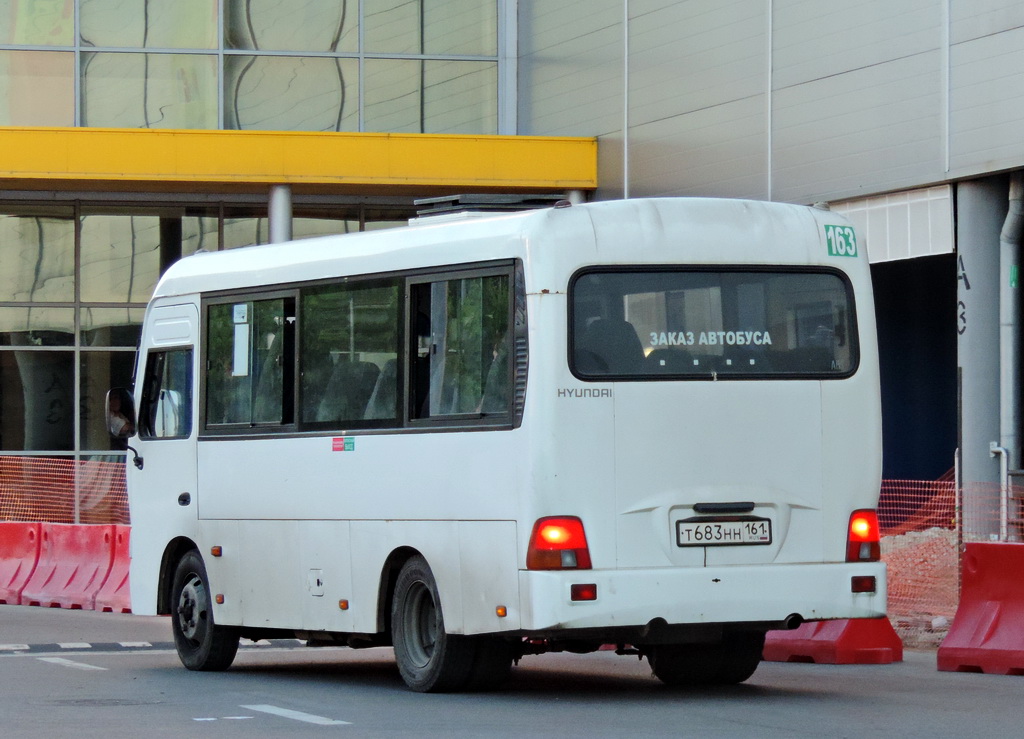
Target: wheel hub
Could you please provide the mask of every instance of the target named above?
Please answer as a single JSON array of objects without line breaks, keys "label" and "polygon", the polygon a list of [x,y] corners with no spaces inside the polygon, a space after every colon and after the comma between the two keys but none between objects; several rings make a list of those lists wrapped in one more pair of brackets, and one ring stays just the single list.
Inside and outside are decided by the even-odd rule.
[{"label": "wheel hub", "polygon": [[194,576],[182,587],[177,608],[178,623],[183,635],[190,639],[197,639],[197,634],[201,627],[201,622],[206,616],[207,606],[205,592],[202,582]]},{"label": "wheel hub", "polygon": [[423,583],[418,583],[410,596],[410,608],[408,613],[407,630],[411,655],[418,666],[424,666],[430,661],[437,638],[437,613],[435,604],[430,591]]}]

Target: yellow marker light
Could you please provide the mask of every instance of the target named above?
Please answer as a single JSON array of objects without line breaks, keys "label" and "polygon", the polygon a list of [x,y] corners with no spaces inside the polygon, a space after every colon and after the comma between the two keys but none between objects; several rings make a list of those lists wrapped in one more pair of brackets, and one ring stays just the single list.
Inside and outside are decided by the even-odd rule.
[{"label": "yellow marker light", "polygon": [[502,605],[498,605],[495,610],[496,614],[499,618],[503,618],[507,617],[507,608]]},{"label": "yellow marker light", "polygon": [[225,600],[225,598],[223,594],[216,594],[215,598],[215,602],[218,604],[224,604]]},{"label": "yellow marker light", "polygon": [[212,546],[211,549],[211,555],[215,557],[222,557],[222,546]]},{"label": "yellow marker light", "polygon": [[349,601],[346,599],[342,599],[338,601],[338,606],[340,610],[347,611],[349,608]]}]

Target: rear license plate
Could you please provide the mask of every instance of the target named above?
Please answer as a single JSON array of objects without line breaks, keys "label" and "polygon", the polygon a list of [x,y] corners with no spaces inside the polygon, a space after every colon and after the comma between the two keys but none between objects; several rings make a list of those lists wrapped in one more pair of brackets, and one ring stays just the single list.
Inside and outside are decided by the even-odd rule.
[{"label": "rear license plate", "polygon": [[676,524],[677,545],[681,547],[694,546],[761,545],[772,544],[772,535],[771,520],[748,518],[741,520],[705,519],[678,520]]}]

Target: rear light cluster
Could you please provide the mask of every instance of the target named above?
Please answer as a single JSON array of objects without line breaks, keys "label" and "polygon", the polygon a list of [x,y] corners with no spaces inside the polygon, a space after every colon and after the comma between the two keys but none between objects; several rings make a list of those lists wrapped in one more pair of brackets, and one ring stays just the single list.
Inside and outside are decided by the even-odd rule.
[{"label": "rear light cluster", "polygon": [[576,516],[557,516],[541,518],[535,524],[530,539],[526,562],[528,570],[589,570],[592,566],[588,545],[582,521]]},{"label": "rear light cluster", "polygon": [[876,512],[870,509],[855,510],[850,516],[847,541],[846,562],[875,562],[880,560],[880,533],[878,520]]}]

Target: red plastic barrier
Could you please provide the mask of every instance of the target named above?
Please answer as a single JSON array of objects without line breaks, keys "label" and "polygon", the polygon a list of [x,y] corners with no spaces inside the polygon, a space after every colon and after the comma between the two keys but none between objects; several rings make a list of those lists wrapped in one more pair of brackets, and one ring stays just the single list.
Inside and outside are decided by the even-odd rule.
[{"label": "red plastic barrier", "polygon": [[888,619],[883,617],[875,619],[858,619],[810,622],[803,624],[795,630],[768,632],[763,653],[763,660],[782,662],[811,662],[821,664],[887,664],[903,661],[903,645]]},{"label": "red plastic barrier", "polygon": [[35,571],[22,591],[20,604],[93,610],[95,606],[95,596],[111,571],[114,545],[114,525],[44,524],[42,526],[40,557]]},{"label": "red plastic barrier", "polygon": [[95,610],[108,612],[131,613],[129,582],[129,567],[130,561],[129,548],[131,527],[126,525],[115,525],[114,532],[112,566],[111,570],[96,596],[95,601]]},{"label": "red plastic barrier", "polygon": [[35,570],[40,556],[41,523],[2,522],[0,526],[0,604],[19,605],[21,601],[21,593]]},{"label": "red plastic barrier", "polygon": [[939,671],[976,672],[1004,675],[1024,675],[1024,543],[968,543],[963,557],[961,595],[959,605],[950,630],[937,652],[937,666]]}]

